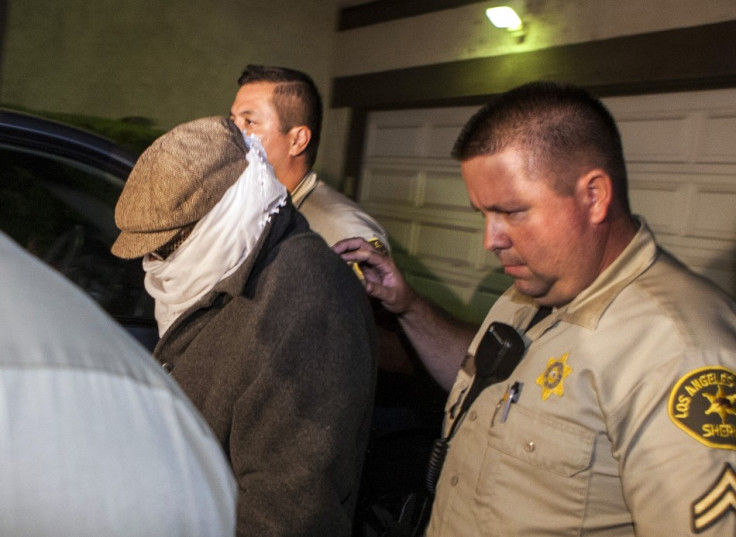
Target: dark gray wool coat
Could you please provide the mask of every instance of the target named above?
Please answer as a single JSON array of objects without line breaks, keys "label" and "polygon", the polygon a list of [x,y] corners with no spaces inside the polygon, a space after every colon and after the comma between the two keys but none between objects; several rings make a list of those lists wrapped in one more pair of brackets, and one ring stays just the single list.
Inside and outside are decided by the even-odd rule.
[{"label": "dark gray wool coat", "polygon": [[305,219],[288,203],[270,222],[254,251],[239,269],[183,315],[164,333],[153,354],[172,374],[209,423],[229,457],[239,485],[237,532],[238,536],[349,536],[372,412],[377,350],[373,318],[365,292],[351,270],[308,226]]}]

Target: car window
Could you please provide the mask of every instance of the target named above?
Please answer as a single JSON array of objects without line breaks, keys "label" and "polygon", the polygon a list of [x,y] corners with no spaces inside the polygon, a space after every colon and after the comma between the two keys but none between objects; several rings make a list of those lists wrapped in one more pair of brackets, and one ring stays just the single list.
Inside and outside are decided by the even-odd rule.
[{"label": "car window", "polygon": [[122,179],[95,168],[62,158],[0,145],[0,229],[29,251],[59,271],[83,289],[114,317],[123,318],[153,319],[153,303],[143,288],[143,273],[140,260],[121,260],[112,255],[109,250],[118,233],[114,223],[114,206],[124,184]]}]

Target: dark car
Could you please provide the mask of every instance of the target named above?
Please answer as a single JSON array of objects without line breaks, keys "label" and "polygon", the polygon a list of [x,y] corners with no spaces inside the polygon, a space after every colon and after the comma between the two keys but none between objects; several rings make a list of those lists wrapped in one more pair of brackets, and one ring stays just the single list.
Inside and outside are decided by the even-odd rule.
[{"label": "dark car", "polygon": [[148,348],[152,349],[158,337],[153,311],[153,301],[143,288],[143,272],[140,260],[121,260],[110,254],[110,247],[118,233],[114,220],[114,207],[126,179],[137,158],[136,154],[127,152],[111,141],[80,129],[24,113],[0,108],[0,229],[29,251],[59,271],[80,287]]}]

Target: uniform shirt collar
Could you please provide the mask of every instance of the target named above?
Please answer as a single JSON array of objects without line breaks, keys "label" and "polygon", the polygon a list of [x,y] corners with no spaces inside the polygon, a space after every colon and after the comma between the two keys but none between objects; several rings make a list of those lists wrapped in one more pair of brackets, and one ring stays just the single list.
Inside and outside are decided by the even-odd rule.
[{"label": "uniform shirt collar", "polygon": [[299,183],[295,189],[291,193],[292,202],[295,208],[299,209],[306,198],[317,185],[317,173],[311,170]]}]

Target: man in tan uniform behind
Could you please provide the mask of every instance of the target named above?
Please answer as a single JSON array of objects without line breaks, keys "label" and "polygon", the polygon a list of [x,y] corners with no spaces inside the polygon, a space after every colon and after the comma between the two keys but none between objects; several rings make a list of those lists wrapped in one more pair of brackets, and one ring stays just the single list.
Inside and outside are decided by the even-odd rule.
[{"label": "man in tan uniform behind", "polygon": [[313,169],[321,135],[322,107],[321,97],[312,79],[302,72],[282,67],[248,65],[239,78],[240,87],[231,106],[231,119],[246,133],[260,138],[277,178],[289,191],[294,205],[306,218],[312,230],[321,235],[330,246],[344,238],[362,237],[384,251],[389,248],[386,233],[378,223],[353,201],[318,179]]}]

